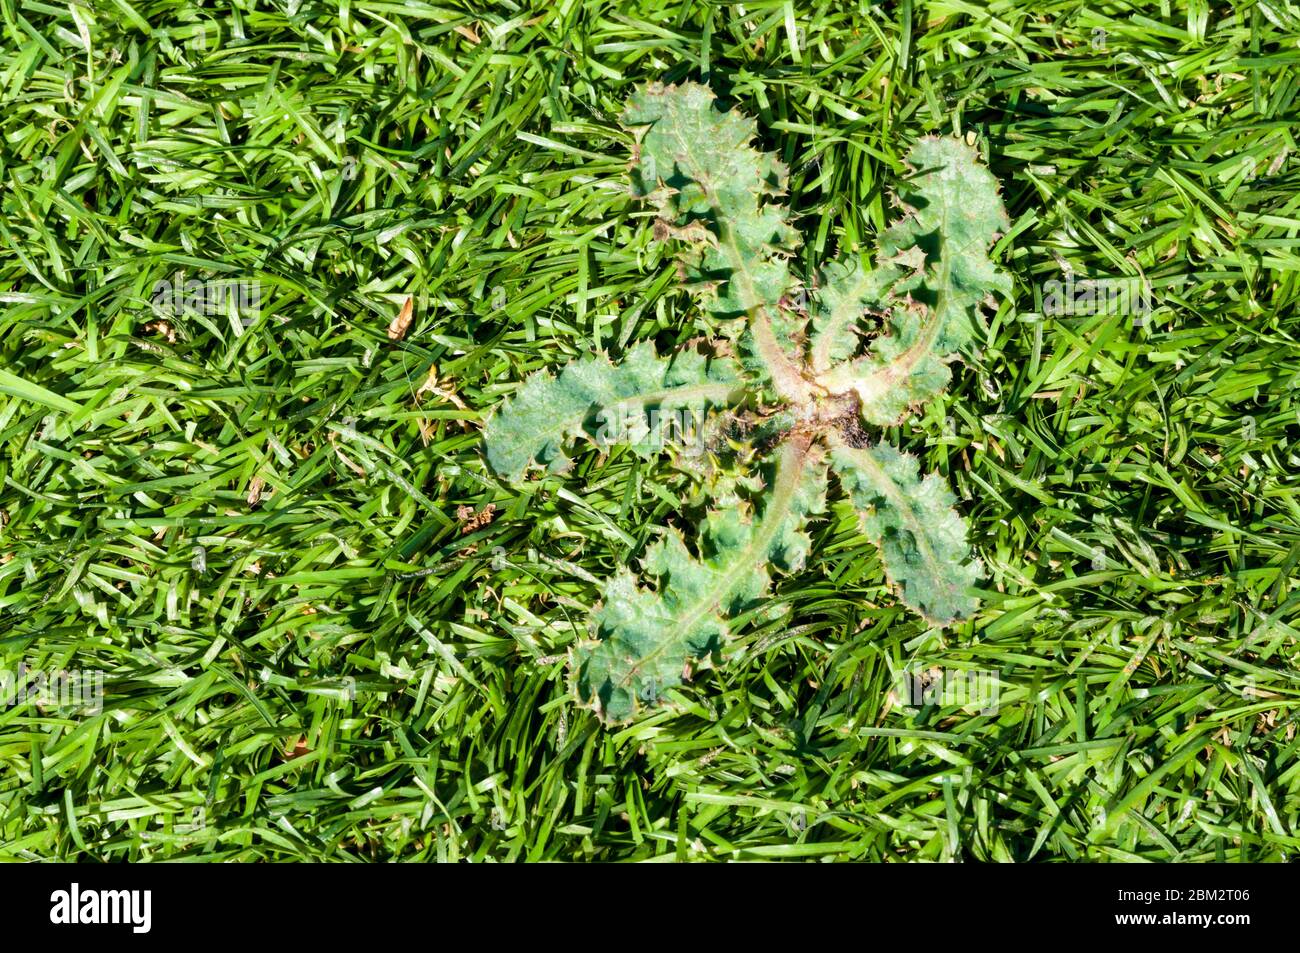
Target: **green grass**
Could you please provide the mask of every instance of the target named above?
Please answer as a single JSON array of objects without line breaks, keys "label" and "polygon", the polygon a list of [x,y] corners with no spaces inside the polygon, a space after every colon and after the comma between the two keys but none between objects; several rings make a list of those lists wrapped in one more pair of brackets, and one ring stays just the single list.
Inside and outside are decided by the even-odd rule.
[{"label": "green grass", "polygon": [[[98,715],[25,704],[0,707],[0,856],[11,859],[468,859],[1283,860],[1300,848],[1298,595],[1291,579],[1300,557],[1297,109],[1300,19],[1282,3],[848,3],[550,2],[521,4],[97,1],[64,5],[0,0],[0,511],[0,668],[102,670],[107,698]],[[718,667],[680,693],[684,709],[608,732],[566,698],[564,651],[584,631],[603,576],[642,553],[658,524],[691,525],[691,475],[626,452],[582,455],[570,476],[511,488],[484,467],[479,433],[487,412],[531,371],[634,342],[683,343],[706,329],[624,184],[630,141],[615,120],[636,83],[701,79],[752,115],[789,165],[809,270],[841,246],[867,245],[891,214],[887,188],[909,143],[924,132],[973,132],[1001,182],[1014,226],[994,255],[1016,278],[977,359],[959,369],[952,391],[889,438],[950,479],[991,575],[979,617],[949,633],[929,629],[897,604],[843,500],[817,525],[810,571],[776,589],[780,618],[754,617]],[[151,289],[175,272],[259,283],[261,315],[250,328],[199,314],[152,326]],[[1082,276],[1147,276],[1159,306],[1140,327],[1128,315],[1044,316],[1042,287],[1065,267]],[[895,676],[912,666],[996,671],[1003,690],[996,714],[890,703]],[[465,534],[456,510],[491,505],[494,520]],[[415,320],[399,343],[385,331],[409,295]],[[435,364],[440,392],[415,393]]]}]

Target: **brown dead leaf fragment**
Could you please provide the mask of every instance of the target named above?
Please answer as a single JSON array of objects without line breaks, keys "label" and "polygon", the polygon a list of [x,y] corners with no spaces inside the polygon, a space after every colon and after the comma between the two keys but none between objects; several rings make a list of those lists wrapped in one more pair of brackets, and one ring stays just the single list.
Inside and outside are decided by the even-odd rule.
[{"label": "brown dead leaf fragment", "polygon": [[168,321],[159,319],[145,324],[143,328],[146,333],[156,333],[165,338],[168,342],[173,344],[177,342],[177,336],[174,328]]},{"label": "brown dead leaf fragment", "polygon": [[437,365],[431,365],[425,379],[415,393],[415,397],[417,404],[424,393],[432,393],[450,402],[460,410],[470,410],[465,402],[449,386],[443,386],[448,382],[439,382]]},{"label": "brown dead leaf fragment", "polygon": [[[424,394],[431,393],[442,399],[451,403],[459,409],[469,411],[468,407],[456,392],[439,380],[437,367],[435,363],[429,367],[426,377],[414,394],[414,401],[418,407]],[[433,438],[435,431],[435,421],[420,418],[417,422],[423,444],[427,446]],[[463,429],[467,426],[465,421],[457,421]]]},{"label": "brown dead leaf fragment", "polygon": [[417,424],[423,446],[428,446],[434,437],[436,430],[434,423],[428,420],[420,419]]},{"label": "brown dead leaf fragment", "polygon": [[489,503],[477,514],[472,507],[464,505],[458,507],[456,511],[456,518],[461,524],[461,534],[463,535],[473,532],[490,524],[495,518],[496,504]]},{"label": "brown dead leaf fragment", "polygon": [[250,482],[247,497],[247,503],[250,507],[255,506],[260,502],[265,484],[264,479],[259,475],[255,475]]},{"label": "brown dead leaf fragment", "polygon": [[413,311],[414,299],[408,297],[397,315],[390,323],[387,329],[387,334],[390,340],[398,341],[404,338],[413,320]]}]

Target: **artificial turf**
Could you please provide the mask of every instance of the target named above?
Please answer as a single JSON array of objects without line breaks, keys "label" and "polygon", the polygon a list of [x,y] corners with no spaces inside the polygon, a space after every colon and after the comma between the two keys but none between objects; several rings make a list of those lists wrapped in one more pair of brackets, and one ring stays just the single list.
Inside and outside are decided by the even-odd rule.
[{"label": "artificial turf", "polygon": [[[1296,563],[1300,562],[1297,123],[1300,18],[1287,3],[867,2],[232,2],[0,2],[0,669],[103,673],[101,710],[13,702],[0,708],[0,857],[11,859],[457,859],[1284,860],[1300,846]],[[631,137],[616,120],[639,83],[699,80],[759,120],[764,145],[788,162],[806,273],[840,249],[866,248],[893,214],[889,190],[908,145],[923,133],[970,134],[1000,180],[1013,225],[994,253],[1016,284],[946,396],[887,436],[949,479],[989,573],[978,617],[949,631],[930,628],[898,604],[843,498],[814,526],[811,565],[746,622],[720,664],[679,691],[680,707],[610,731],[570,701],[564,662],[610,572],[639,558],[661,525],[688,528],[699,513],[691,470],[619,450],[581,453],[571,473],[511,486],[484,466],[480,430],[491,409],[531,372],[650,339],[667,348],[709,331],[626,183]],[[1149,313],[1046,314],[1044,286],[1065,276],[1145,279],[1156,305]],[[902,704],[899,674],[926,668],[996,674],[996,708]],[[256,318],[160,310],[155,289],[177,277],[257,286]],[[409,328],[388,333],[409,299]]]}]

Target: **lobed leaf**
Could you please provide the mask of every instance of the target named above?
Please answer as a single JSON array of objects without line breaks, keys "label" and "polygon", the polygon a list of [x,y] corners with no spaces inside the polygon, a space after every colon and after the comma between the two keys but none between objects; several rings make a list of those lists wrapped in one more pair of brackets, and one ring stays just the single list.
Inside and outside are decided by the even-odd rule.
[{"label": "lobed leaf", "polygon": [[933,313],[918,302],[909,301],[892,307],[886,322],[886,331],[873,341],[870,352],[861,359],[850,364],[842,364],[823,376],[822,381],[834,393],[842,393],[851,389],[857,394],[863,419],[876,426],[890,426],[900,423],[912,409],[945,389],[950,381],[949,357],[936,350],[931,332],[934,326]]},{"label": "lobed leaf", "polygon": [[778,159],[749,145],[758,130],[754,121],[734,111],[722,112],[714,108],[714,94],[705,86],[689,83],[677,86],[649,85],[633,95],[622,119],[625,127],[643,129],[632,169],[633,191],[656,204],[660,217],[657,235],[685,240],[689,246],[680,258],[683,281],[703,293],[704,310],[722,319],[745,315],[750,318],[741,342],[754,367],[787,399],[806,400],[811,388],[797,366],[802,321],[781,304],[799,285],[789,270],[788,252],[798,244],[800,234],[789,224],[785,207],[771,201],[784,193],[789,173]]},{"label": "lobed leaf", "polygon": [[886,575],[905,603],[934,624],[946,624],[972,615],[978,603],[970,590],[982,574],[981,563],[970,559],[966,524],[953,508],[955,498],[941,477],[931,473],[920,479],[918,460],[886,444],[857,449],[838,441],[832,448],[830,462],[847,494],[858,509],[863,532],[879,547]]},{"label": "lobed leaf", "polygon": [[580,703],[594,708],[605,722],[623,722],[662,702],[665,689],[681,684],[691,660],[706,658],[719,650],[730,635],[729,618],[757,604],[771,588],[769,564],[789,573],[800,569],[807,557],[812,542],[803,528],[808,519],[825,511],[826,471],[820,448],[812,449],[808,438],[792,439],[781,445],[761,514],[756,518],[738,505],[711,511],[702,525],[699,559],[690,553],[680,535],[670,532],[651,547],[643,561],[645,570],[659,580],[657,589],[640,588],[631,573],[621,572],[610,581],[592,621],[596,640],[579,643],[572,652],[573,684]]},{"label": "lobed leaf", "polygon": [[811,338],[810,363],[814,371],[824,372],[834,364],[851,358],[858,350],[861,319],[868,309],[885,307],[888,300],[887,291],[896,277],[895,269],[879,268],[866,268],[854,258],[833,261],[823,268],[819,276],[818,286],[812,297],[811,318],[814,330]]},{"label": "lobed leaf", "polygon": [[946,137],[921,138],[908,153],[907,164],[914,172],[899,185],[899,200],[909,212],[881,236],[879,258],[887,262],[916,247],[925,255],[927,269],[919,282],[907,288],[912,297],[927,306],[934,314],[934,349],[946,354],[964,349],[984,327],[979,311],[980,304],[995,291],[1010,292],[1010,280],[987,256],[996,238],[1010,227],[996,179],[980,162],[978,152],[962,140]]},{"label": "lobed leaf", "polygon": [[[941,392],[951,378],[945,364],[972,343],[983,328],[980,305],[993,291],[1010,292],[1009,279],[988,259],[988,251],[997,236],[1010,226],[993,175],[979,164],[976,151],[958,139],[931,137],[919,140],[908,154],[908,164],[914,171],[899,189],[899,198],[908,213],[882,235],[877,254],[879,281],[895,301],[885,333],[875,341],[869,354],[855,362],[839,365],[820,375],[818,381],[833,393],[857,392],[866,422],[882,426],[897,424],[910,408]],[[843,354],[843,333],[829,348]]]},{"label": "lobed leaf", "polygon": [[641,343],[630,349],[619,364],[612,364],[605,355],[595,355],[570,363],[556,378],[541,372],[530,377],[515,395],[495,413],[485,429],[486,457],[494,471],[508,479],[519,480],[534,462],[555,472],[568,466],[567,446],[574,438],[586,437],[602,449],[621,440],[649,445],[645,438],[654,423],[663,428],[673,412],[681,411],[700,416],[709,408],[731,403],[743,393],[743,374],[733,359],[715,357],[710,359],[695,351],[685,350],[670,358],[657,356],[653,344]]}]

